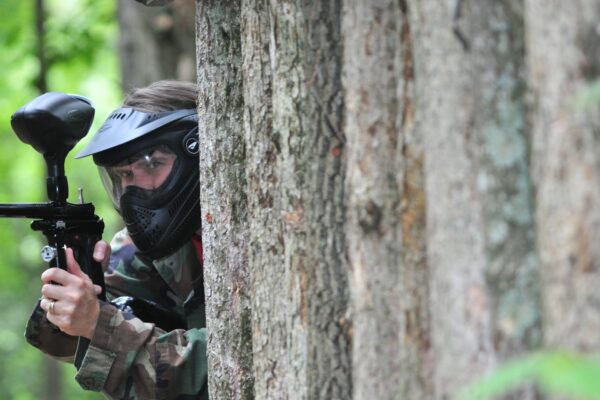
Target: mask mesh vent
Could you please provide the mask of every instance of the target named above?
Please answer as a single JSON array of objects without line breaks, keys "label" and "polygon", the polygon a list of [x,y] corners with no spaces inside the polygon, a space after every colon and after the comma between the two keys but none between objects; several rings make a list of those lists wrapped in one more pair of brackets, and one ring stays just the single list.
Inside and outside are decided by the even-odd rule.
[{"label": "mask mesh vent", "polygon": [[156,245],[160,241],[162,234],[162,229],[160,228],[160,224],[153,224],[152,222],[155,218],[157,214],[155,211],[149,210],[144,208],[136,207],[134,212],[131,213],[130,220],[135,220],[134,227],[135,225],[134,231],[139,232],[138,240],[140,241],[139,246],[141,248],[151,247]]},{"label": "mask mesh vent", "polygon": [[145,231],[150,227],[153,216],[154,218],[155,212],[142,208],[137,208],[136,213],[134,214],[140,227]]}]

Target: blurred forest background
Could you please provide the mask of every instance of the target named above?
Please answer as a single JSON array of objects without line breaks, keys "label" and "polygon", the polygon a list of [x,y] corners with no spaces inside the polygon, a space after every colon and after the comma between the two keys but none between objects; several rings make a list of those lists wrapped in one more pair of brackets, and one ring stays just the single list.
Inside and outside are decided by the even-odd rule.
[{"label": "blurred forest background", "polygon": [[[88,136],[68,155],[65,168],[69,183],[71,202],[77,202],[77,188],[83,188],[85,201],[94,203],[97,212],[106,222],[104,238],[109,241],[115,231],[120,229],[118,216],[108,201],[91,159],[73,160],[74,156],[101,123],[110,110],[118,106],[124,90],[166,78],[178,78],[195,82],[194,30],[194,1],[178,1],[165,8],[155,9],[147,8],[133,1],[56,0],[1,0],[0,5],[0,111],[0,202],[37,202],[46,200],[45,181],[46,172],[42,156],[31,147],[20,142],[10,127],[10,116],[18,108],[43,92],[52,91],[80,94],[92,100],[96,109],[96,118]],[[74,380],[75,369],[72,365],[60,364],[46,357],[25,342],[23,334],[26,321],[39,295],[41,274],[44,268],[39,252],[45,241],[43,236],[29,229],[30,221],[23,219],[0,219],[0,226],[0,334],[0,391],[2,399],[87,399],[104,398],[100,394],[82,391]]]}]

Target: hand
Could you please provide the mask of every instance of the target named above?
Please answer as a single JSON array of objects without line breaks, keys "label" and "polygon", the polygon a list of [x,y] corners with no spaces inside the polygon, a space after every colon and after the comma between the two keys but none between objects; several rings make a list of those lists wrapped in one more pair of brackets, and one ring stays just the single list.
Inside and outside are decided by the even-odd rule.
[{"label": "hand", "polygon": [[[51,268],[45,271],[41,277],[44,284],[41,290],[43,296],[40,306],[46,313],[47,319],[68,335],[85,337],[91,339],[96,327],[100,309],[99,303],[96,296],[100,293],[101,289],[98,285],[94,285],[89,277],[81,270],[79,265],[74,258],[72,249],[66,248],[66,254],[68,271],[57,268]],[[50,310],[51,301],[54,304]],[[94,253],[96,255],[97,244]]]}]

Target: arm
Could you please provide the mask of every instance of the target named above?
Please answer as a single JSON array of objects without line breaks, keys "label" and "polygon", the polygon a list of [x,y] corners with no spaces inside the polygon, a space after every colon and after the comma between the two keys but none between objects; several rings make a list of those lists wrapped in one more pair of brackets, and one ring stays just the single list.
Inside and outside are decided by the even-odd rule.
[{"label": "arm", "polygon": [[[53,313],[48,313],[48,318],[62,330],[76,336],[88,337],[92,339],[76,378],[82,387],[89,390],[101,390],[111,397],[118,398],[174,398],[182,394],[197,396],[202,392],[206,397],[206,329],[164,331],[118,310],[110,304],[85,301],[91,298],[91,288],[68,251],[69,272],[58,270],[46,272],[43,278],[46,283],[43,290],[45,296],[56,300]],[[107,282],[112,282],[117,292],[126,288],[143,294],[140,290],[149,288],[158,279],[149,279],[142,265],[135,268],[127,261],[118,262],[117,270],[125,274],[116,276],[114,269]],[[122,256],[120,249],[115,248],[115,261]],[[48,310],[48,300],[42,300],[41,308]],[[153,287],[153,291],[159,291],[157,287]],[[98,311],[94,308],[99,304]],[[78,320],[78,325],[72,322]]]},{"label": "arm", "polygon": [[145,323],[136,318],[130,319],[111,305],[102,304],[95,332],[76,379],[85,390],[102,390],[112,398],[123,398],[164,399],[175,398],[180,395],[197,395],[202,392],[206,396],[206,379],[207,375],[206,358],[206,329],[175,330],[167,333],[149,323]]}]

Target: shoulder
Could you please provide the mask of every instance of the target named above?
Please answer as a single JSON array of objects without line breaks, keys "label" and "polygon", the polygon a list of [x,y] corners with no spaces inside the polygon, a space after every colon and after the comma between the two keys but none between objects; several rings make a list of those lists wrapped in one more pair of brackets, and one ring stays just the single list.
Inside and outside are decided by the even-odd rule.
[{"label": "shoulder", "polygon": [[129,245],[133,245],[133,242],[126,228],[124,228],[116,233],[113,237],[110,243],[111,248],[113,252],[118,251],[121,247]]}]

